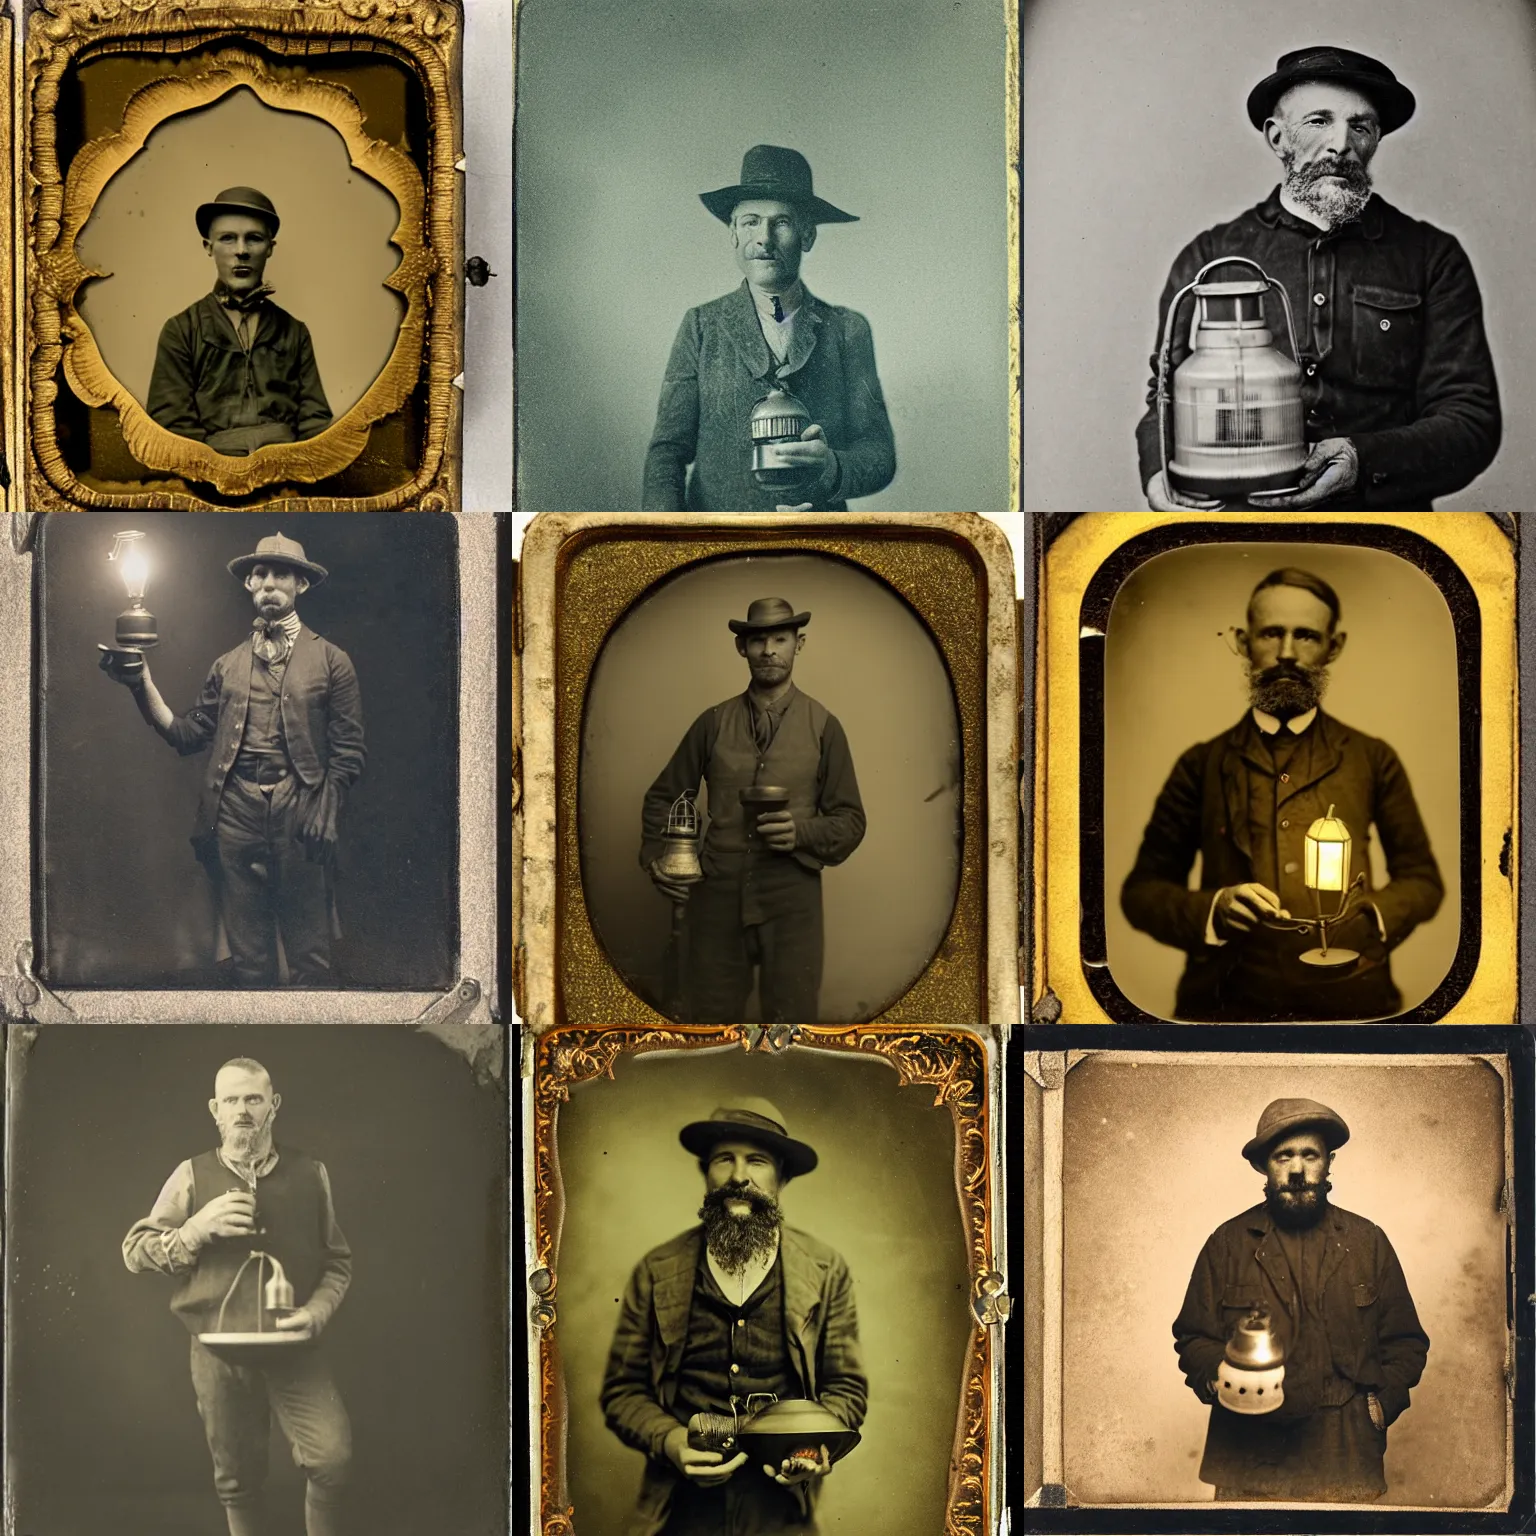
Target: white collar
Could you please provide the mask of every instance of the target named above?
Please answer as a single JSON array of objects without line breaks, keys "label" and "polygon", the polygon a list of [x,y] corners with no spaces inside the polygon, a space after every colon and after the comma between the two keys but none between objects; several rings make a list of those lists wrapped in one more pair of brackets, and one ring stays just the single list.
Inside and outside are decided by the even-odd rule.
[{"label": "white collar", "polygon": [[[779,295],[764,295],[748,284],[756,308],[765,321],[777,325],[789,325],[803,303],[805,292],[802,280],[797,278],[789,290]],[[775,319],[773,312],[773,300],[778,297],[784,318],[780,321]]]},{"label": "white collar", "polygon": [[744,1305],[770,1273],[779,1251],[779,1234],[775,1232],[770,1250],[751,1261],[739,1272],[726,1271],[706,1248],[706,1256],[710,1271],[726,1298],[736,1306]]},{"label": "white collar", "polygon": [[[258,1179],[267,1176],[278,1163],[278,1154],[274,1146],[265,1156],[250,1167],[250,1172]],[[221,1146],[217,1151],[218,1160],[229,1170],[246,1182],[250,1182],[245,1170],[228,1157]]]},{"label": "white collar", "polygon": [[[1280,719],[1255,707],[1251,711],[1252,717],[1262,734],[1272,736],[1278,734],[1281,727]],[[1318,713],[1317,706],[1300,715],[1291,717],[1285,724],[1292,733],[1298,736],[1306,731]]]}]

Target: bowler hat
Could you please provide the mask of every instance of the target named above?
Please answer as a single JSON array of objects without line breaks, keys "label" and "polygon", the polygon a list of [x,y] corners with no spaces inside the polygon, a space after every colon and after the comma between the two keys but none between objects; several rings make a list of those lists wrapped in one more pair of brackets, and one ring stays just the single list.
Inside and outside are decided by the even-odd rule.
[{"label": "bowler hat", "polygon": [[1247,99],[1248,116],[1255,127],[1262,130],[1280,96],[1294,85],[1307,81],[1333,82],[1354,87],[1371,99],[1377,107],[1383,136],[1406,124],[1413,114],[1417,102],[1412,92],[1398,81],[1389,66],[1365,54],[1327,45],[1304,48],[1282,55],[1274,72],[1253,88]]},{"label": "bowler hat", "polygon": [[1304,1126],[1320,1129],[1330,1152],[1347,1142],[1350,1135],[1349,1127],[1337,1112],[1317,1101],[1304,1098],[1286,1098],[1272,1101],[1261,1114],[1255,1134],[1243,1147],[1242,1154],[1257,1170],[1264,1171],[1268,1151],[1280,1137]]},{"label": "bowler hat", "polygon": [[311,588],[316,586],[328,576],[327,568],[307,559],[303,545],[279,533],[260,539],[253,553],[239,557],[229,562],[227,567],[231,574],[243,580],[254,566],[261,563],[285,565],[309,575]]},{"label": "bowler hat", "polygon": [[741,201],[758,199],[778,201],[798,205],[815,223],[856,222],[857,218],[814,196],[810,163],[802,154],[792,149],[768,145],[756,145],[744,154],[739,184],[700,194],[701,201],[718,220],[729,223],[732,209]]},{"label": "bowler hat", "polygon": [[788,1136],[782,1112],[768,1100],[756,1097],[739,1097],[733,1105],[716,1107],[707,1120],[691,1122],[680,1131],[679,1140],[686,1150],[700,1158],[707,1158],[717,1144],[726,1140],[742,1139],[761,1145],[780,1160],[785,1178],[813,1172],[818,1163],[818,1155],[811,1146]]},{"label": "bowler hat", "polygon": [[811,616],[809,611],[795,612],[792,605],[784,598],[775,597],[754,600],[750,603],[746,620],[729,619],[728,626],[736,635],[775,629],[799,628],[809,623]]},{"label": "bowler hat", "polygon": [[248,214],[262,218],[268,223],[271,235],[275,237],[281,223],[271,199],[256,189],[242,186],[229,188],[219,193],[213,201],[201,204],[196,211],[196,221],[200,234],[206,239],[213,219],[221,214]]}]

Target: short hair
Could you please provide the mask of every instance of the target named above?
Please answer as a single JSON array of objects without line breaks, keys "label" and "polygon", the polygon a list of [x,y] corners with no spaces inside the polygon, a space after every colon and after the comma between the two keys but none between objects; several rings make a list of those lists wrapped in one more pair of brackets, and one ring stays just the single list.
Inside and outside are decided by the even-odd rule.
[{"label": "short hair", "polygon": [[237,1069],[249,1072],[258,1073],[266,1077],[271,1086],[272,1078],[270,1073],[263,1064],[253,1058],[243,1056],[230,1059],[223,1063],[216,1073],[216,1079],[218,1074],[228,1069]]},{"label": "short hair", "polygon": [[1259,592],[1267,588],[1278,586],[1296,587],[1310,592],[1324,603],[1330,610],[1330,630],[1336,628],[1341,616],[1341,604],[1336,592],[1328,582],[1313,573],[1294,567],[1287,567],[1272,571],[1255,586],[1248,602],[1247,617],[1251,624],[1253,603]]}]

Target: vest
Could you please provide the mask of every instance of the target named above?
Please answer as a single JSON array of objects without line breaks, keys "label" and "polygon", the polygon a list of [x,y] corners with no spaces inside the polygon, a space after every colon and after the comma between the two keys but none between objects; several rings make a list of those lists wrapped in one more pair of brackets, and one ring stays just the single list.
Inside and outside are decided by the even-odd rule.
[{"label": "vest", "polygon": [[[255,1249],[275,1256],[282,1264],[293,1287],[295,1304],[302,1306],[312,1294],[321,1271],[323,1202],[321,1180],[314,1160],[301,1151],[278,1146],[279,1160],[272,1172],[257,1181],[257,1226],[266,1231],[241,1238],[214,1238],[199,1254],[195,1267],[182,1276],[170,1304],[191,1333],[219,1330],[219,1310],[239,1268]],[[222,1332],[257,1331],[258,1269],[263,1283],[272,1276],[270,1266],[250,1262],[224,1309]],[[228,1191],[246,1189],[243,1181],[224,1166],[215,1151],[206,1151],[192,1159],[194,1213]]]},{"label": "vest", "polygon": [[246,767],[252,766],[252,759],[274,758],[287,762],[286,739],[280,706],[284,678],[287,668],[287,658],[277,662],[269,662],[255,656],[251,668],[250,693],[245,727],[237,758]]},{"label": "vest", "polygon": [[797,1389],[789,1368],[784,1322],[782,1262],[778,1258],[761,1286],[740,1306],[725,1297],[709,1268],[702,1246],[676,1389],[680,1415],[697,1411],[729,1413],[733,1394],[741,1400],[743,1417],[747,1396],[768,1393],[777,1398],[795,1397]]}]

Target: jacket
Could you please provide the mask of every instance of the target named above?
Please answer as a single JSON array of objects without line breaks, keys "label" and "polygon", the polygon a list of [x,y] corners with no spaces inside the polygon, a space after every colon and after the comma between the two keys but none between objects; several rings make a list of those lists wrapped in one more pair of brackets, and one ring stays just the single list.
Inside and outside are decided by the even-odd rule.
[{"label": "jacket", "polygon": [[[1278,186],[1265,202],[1199,235],[1178,255],[1161,297],[1146,412],[1136,430],[1143,487],[1162,469],[1155,395],[1163,321],[1172,298],[1206,263],[1224,255],[1248,256],[1285,287],[1295,319],[1307,442],[1338,436],[1352,438],[1359,456],[1357,485],[1324,505],[1335,510],[1431,511],[1432,499],[1459,491],[1491,464],[1501,441],[1500,403],[1478,286],[1469,261],[1457,239],[1373,196],[1359,219],[1326,232],[1295,217],[1282,206]],[[1279,351],[1292,356],[1282,305],[1273,292],[1265,294],[1266,321]],[[1170,363],[1175,368],[1188,356],[1191,297],[1181,307]],[[1247,269],[1217,269],[1214,278],[1254,275]]]},{"label": "jacket", "polygon": [[[647,1456],[641,1490],[629,1536],[654,1536],[664,1528],[678,1475],[662,1448],[669,1433],[684,1422],[672,1413],[703,1240],[702,1227],[695,1227],[649,1252],[636,1267],[625,1290],[601,1390],[601,1402],[608,1427],[627,1445]],[[818,1401],[851,1429],[862,1424],[867,1404],[867,1382],[862,1365],[851,1277],[844,1261],[833,1249],[800,1230],[784,1225],[780,1237],[786,1341],[790,1373],[801,1396]],[[800,1487],[808,1502],[815,1497],[813,1483]]]},{"label": "jacket", "polygon": [[[1257,879],[1249,816],[1249,774],[1273,772],[1250,713],[1229,731],[1189,749],[1179,758],[1159,795],[1133,867],[1121,891],[1122,910],[1135,928],[1189,955],[1177,992],[1176,1011],[1181,1018],[1223,1018],[1234,994],[1260,990],[1245,984],[1244,969],[1260,973],[1277,1009],[1307,1009],[1305,994],[1286,995],[1286,977],[1300,977],[1297,988],[1313,985],[1301,966],[1286,962],[1316,943],[1315,934],[1237,936],[1220,947],[1207,943],[1206,928],[1214,898],[1220,888]],[[1315,914],[1314,895],[1302,884],[1306,830],[1332,807],[1352,833],[1348,878],[1365,874],[1365,900],[1378,911],[1385,941],[1348,983],[1359,1006],[1334,1017],[1362,1017],[1397,1011],[1385,955],[1439,909],[1444,888],[1407,775],[1391,746],[1319,711],[1311,727],[1301,735],[1287,768],[1288,782],[1275,784],[1274,886],[1284,908],[1302,918]],[[1381,840],[1390,880],[1378,890],[1371,887],[1368,849],[1372,823]],[[1353,936],[1372,944],[1375,919],[1365,910]],[[1201,889],[1187,888],[1196,855],[1201,859]]]},{"label": "jacket", "polygon": [[[1296,1317],[1293,1281],[1267,1208],[1261,1204],[1222,1224],[1206,1241],[1197,1260],[1173,1332],[1179,1364],[1192,1391],[1212,1408],[1200,1478],[1217,1486],[1245,1487],[1254,1468],[1258,1441],[1270,1437],[1276,1426],[1269,1416],[1244,1417],[1218,1406],[1210,1390],[1232,1329],[1255,1306],[1267,1312],[1283,1347],[1289,1346]],[[1430,1342],[1420,1324],[1401,1266],[1385,1232],[1368,1220],[1330,1204],[1321,1218],[1329,1244],[1322,1268],[1322,1322],[1336,1373],[1354,1383],[1358,1393],[1376,1393],[1388,1426],[1409,1407],[1410,1393],[1422,1375]],[[1304,1416],[1310,1405],[1294,1398],[1310,1384],[1285,1382],[1286,1404],[1273,1418]],[[1375,1467],[1350,1468],[1362,1481],[1375,1473]]]},{"label": "jacket", "polygon": [[[786,363],[777,367],[761,330],[746,281],[731,293],[686,312],[670,355],[644,471],[642,510],[749,511],[811,501],[815,510],[846,510],[847,499],[872,495],[889,484],[896,473],[894,441],[876,368],[871,330],[863,315],[804,294]],[[791,488],[764,488],[753,479],[749,416],[773,386],[776,378],[808,408],[812,422],[822,426],[838,463],[831,481],[800,495]]]}]

